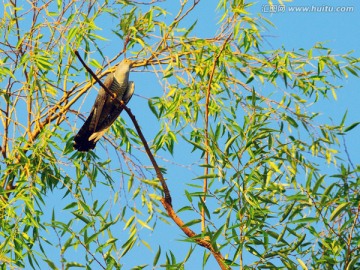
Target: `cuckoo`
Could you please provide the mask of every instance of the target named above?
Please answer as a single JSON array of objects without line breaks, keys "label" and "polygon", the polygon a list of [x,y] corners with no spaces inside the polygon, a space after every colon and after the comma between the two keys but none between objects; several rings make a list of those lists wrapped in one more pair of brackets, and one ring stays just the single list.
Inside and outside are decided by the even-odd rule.
[{"label": "cuckoo", "polygon": [[[74,139],[74,148],[80,151],[88,151],[94,148],[97,142],[104,134],[120,114],[122,110],[123,110],[118,101],[114,100],[102,87],[97,96],[89,116],[77,134]],[[109,74],[104,81],[104,85],[112,92],[116,94],[117,98],[127,104],[131,98],[134,92],[134,84],[131,80],[129,83],[129,73],[132,65],[132,61],[128,59],[124,59],[116,68],[114,73]]]}]

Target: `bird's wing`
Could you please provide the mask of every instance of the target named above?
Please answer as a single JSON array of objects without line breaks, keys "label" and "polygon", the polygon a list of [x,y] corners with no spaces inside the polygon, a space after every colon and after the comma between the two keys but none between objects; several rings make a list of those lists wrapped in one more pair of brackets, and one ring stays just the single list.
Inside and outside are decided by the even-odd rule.
[{"label": "bird's wing", "polygon": [[[91,131],[95,131],[99,122],[99,120],[102,114],[103,108],[104,110],[104,105],[107,99],[110,98],[109,96],[103,88],[101,88],[97,96],[94,104],[91,111],[92,118],[90,122],[89,128]],[[108,88],[110,87],[113,81],[114,77],[114,76],[111,72],[106,78],[104,82],[104,85]]]},{"label": "bird's wing", "polygon": [[[100,139],[117,118],[119,116],[123,109],[116,101],[113,101],[111,113],[108,116],[97,128],[97,131],[92,134],[89,138],[89,140],[93,140],[96,142]],[[123,96],[122,100],[125,104],[126,105],[130,100],[133,94],[135,89],[135,85],[134,82],[130,81],[126,90]]]},{"label": "bird's wing", "polygon": [[[108,95],[102,87],[97,96],[94,104],[88,117],[85,122],[76,135],[74,139],[74,148],[80,151],[88,151],[94,148],[97,143],[89,139],[95,131],[99,122],[100,117],[102,113],[106,100],[109,98]],[[109,74],[106,78],[104,82],[105,86],[109,87],[113,80],[113,74]]]},{"label": "bird's wing", "polygon": [[130,100],[134,93],[135,89],[135,85],[133,81],[130,81],[128,85],[127,91],[124,94],[122,98],[122,99],[125,104],[126,105]]}]

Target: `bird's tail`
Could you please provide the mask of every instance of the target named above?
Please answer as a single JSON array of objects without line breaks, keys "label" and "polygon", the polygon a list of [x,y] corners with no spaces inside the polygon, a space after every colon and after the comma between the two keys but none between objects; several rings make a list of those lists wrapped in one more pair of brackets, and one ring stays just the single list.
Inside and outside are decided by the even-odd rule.
[{"label": "bird's tail", "polygon": [[74,139],[74,144],[73,146],[76,150],[81,151],[89,151],[90,149],[94,149],[96,143],[93,139],[89,141],[89,137],[94,133],[91,129],[90,131],[90,125],[93,114],[93,112],[91,112],[91,113],[77,134]]}]

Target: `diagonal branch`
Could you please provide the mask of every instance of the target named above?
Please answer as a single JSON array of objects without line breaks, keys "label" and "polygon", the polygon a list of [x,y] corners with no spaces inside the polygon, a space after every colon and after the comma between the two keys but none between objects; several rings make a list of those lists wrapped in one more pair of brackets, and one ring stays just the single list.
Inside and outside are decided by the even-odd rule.
[{"label": "diagonal branch", "polygon": [[156,172],[157,176],[161,183],[165,197],[160,200],[166,210],[169,216],[188,237],[193,238],[198,245],[202,246],[210,251],[218,263],[218,264],[222,270],[230,269],[230,267],[226,264],[225,259],[221,253],[215,247],[217,246],[216,242],[212,242],[208,241],[208,238],[203,238],[188,227],[185,224],[176,214],[172,206],[171,198],[169,190],[159,167],[153,155],[141,130],[135,117],[132,113],[130,109],[125,105],[123,101],[117,99],[116,94],[112,93],[100,80],[86,64],[81,57],[77,51],[75,51],[75,54],[81,62],[82,64],[91,75],[109,95],[113,98],[115,102],[119,102],[122,107],[127,113],[132,121],[139,136],[145,148],[147,154]]},{"label": "diagonal branch", "polygon": [[81,62],[82,64],[91,75],[101,86],[114,100],[116,103],[116,101],[120,103],[121,107],[126,111],[132,121],[139,136],[145,148],[145,150],[155,170],[157,176],[162,186],[165,197],[164,197],[167,203],[171,205],[171,196],[168,188],[164,178],[156,161],[152,153],[142,132],[135,117],[132,113],[131,111],[125,104],[122,100],[117,100],[117,95],[109,90],[101,81],[89,67],[88,67],[79,54],[77,50],[75,53],[78,58]]}]

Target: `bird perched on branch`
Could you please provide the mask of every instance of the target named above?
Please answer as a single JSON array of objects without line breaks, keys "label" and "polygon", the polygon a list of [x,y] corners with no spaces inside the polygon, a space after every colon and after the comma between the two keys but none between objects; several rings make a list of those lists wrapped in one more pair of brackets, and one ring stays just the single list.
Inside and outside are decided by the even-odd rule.
[{"label": "bird perched on branch", "polygon": [[[80,151],[88,151],[95,148],[96,143],[104,134],[120,114],[122,110],[123,110],[118,101],[114,100],[102,87],[98,94],[89,116],[77,134],[74,139],[74,148]],[[115,72],[108,75],[103,84],[112,92],[116,94],[117,98],[127,104],[133,95],[135,86],[131,80],[129,83],[129,73],[132,65],[132,61],[128,59],[124,59],[116,68]]]}]

